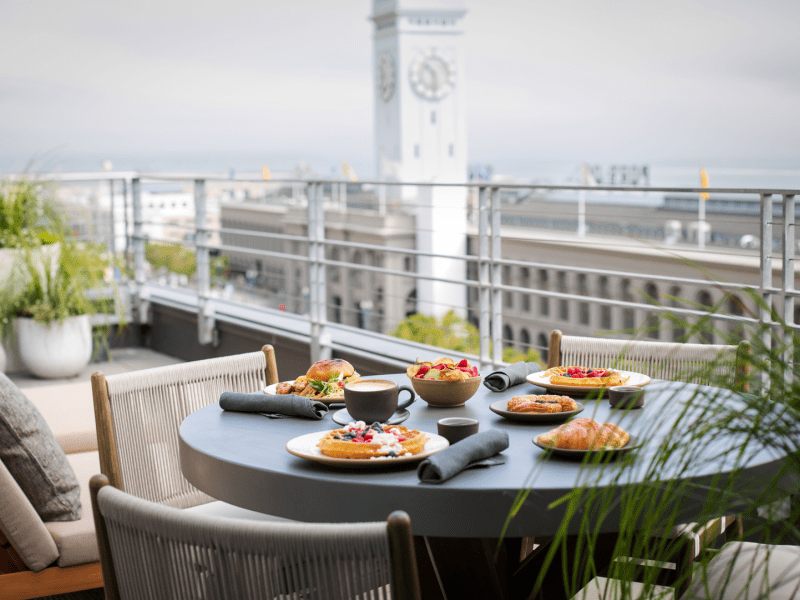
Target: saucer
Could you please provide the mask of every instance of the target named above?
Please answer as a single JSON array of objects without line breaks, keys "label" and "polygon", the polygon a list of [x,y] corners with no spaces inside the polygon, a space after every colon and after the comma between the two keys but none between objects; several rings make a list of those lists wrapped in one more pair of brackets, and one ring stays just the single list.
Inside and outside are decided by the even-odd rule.
[{"label": "saucer", "polygon": [[[409,418],[411,413],[406,409],[401,409],[396,412],[390,417],[386,423],[390,425],[397,425],[403,422]],[[341,409],[332,415],[333,421],[341,425],[346,425],[355,421],[349,414],[346,409]]]}]

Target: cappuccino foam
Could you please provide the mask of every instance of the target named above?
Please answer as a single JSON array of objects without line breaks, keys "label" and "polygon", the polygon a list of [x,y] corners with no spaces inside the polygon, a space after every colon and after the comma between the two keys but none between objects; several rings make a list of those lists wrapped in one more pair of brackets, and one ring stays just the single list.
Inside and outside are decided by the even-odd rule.
[{"label": "cappuccino foam", "polygon": [[386,382],[360,381],[352,383],[347,386],[349,390],[362,392],[375,391],[380,391],[394,387],[395,383]]}]

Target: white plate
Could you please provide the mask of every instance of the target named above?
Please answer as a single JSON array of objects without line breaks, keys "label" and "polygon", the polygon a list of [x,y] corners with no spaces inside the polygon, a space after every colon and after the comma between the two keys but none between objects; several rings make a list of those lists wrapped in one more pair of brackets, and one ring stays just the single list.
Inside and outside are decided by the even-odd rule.
[{"label": "white plate", "polygon": [[293,455],[320,463],[351,468],[375,468],[388,467],[398,464],[418,461],[447,448],[450,444],[445,438],[438,435],[424,432],[429,438],[421,453],[393,458],[357,459],[336,458],[323,455],[317,446],[320,439],[329,433],[329,431],[323,431],[304,435],[291,439],[286,445],[286,450]]},{"label": "white plate", "polygon": [[507,411],[507,400],[500,400],[491,404],[489,407],[491,411],[503,417],[511,420],[533,422],[550,422],[566,420],[584,410],[584,404],[575,402],[578,408],[572,411],[567,411],[555,413],[545,413],[519,412]]},{"label": "white plate", "polygon": [[[527,375],[526,380],[530,383],[544,388],[549,391],[553,391],[577,394],[598,390],[607,387],[602,385],[598,386],[582,386],[554,385],[549,382],[550,377],[545,375],[546,370]],[[651,378],[643,374],[627,371],[618,371],[623,378],[628,377],[628,380],[620,385],[645,386],[651,382]]]},{"label": "white plate", "polygon": [[[336,403],[344,403],[344,399],[343,395],[338,397],[328,398],[314,398],[313,400],[321,402],[328,405]],[[264,393],[269,394],[277,394],[277,384],[272,384],[264,388]],[[292,383],[295,381],[282,382],[285,383]]]}]

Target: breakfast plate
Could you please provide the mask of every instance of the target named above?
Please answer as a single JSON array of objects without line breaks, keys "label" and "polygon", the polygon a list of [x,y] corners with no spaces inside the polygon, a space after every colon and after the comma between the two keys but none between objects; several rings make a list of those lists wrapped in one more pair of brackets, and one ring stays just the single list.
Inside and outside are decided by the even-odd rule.
[{"label": "breakfast plate", "polygon": [[554,413],[511,412],[507,410],[507,400],[499,400],[489,405],[489,409],[493,412],[503,417],[511,420],[531,422],[551,422],[565,420],[583,411],[585,407],[582,403],[576,403],[578,408],[576,410]]},{"label": "breakfast plate", "polygon": [[301,458],[333,466],[352,468],[383,468],[405,463],[416,462],[447,448],[451,444],[443,437],[435,434],[424,432],[429,438],[422,452],[416,454],[391,458],[355,459],[328,457],[322,454],[317,445],[320,440],[330,432],[322,431],[299,436],[286,443],[286,450],[290,453]]},{"label": "breakfast plate", "polygon": [[[603,385],[592,386],[568,385],[555,385],[550,383],[549,376],[545,375],[546,371],[529,374],[525,380],[530,383],[544,388],[551,392],[556,392],[577,395],[583,395],[594,391],[606,389]],[[651,378],[646,375],[629,371],[618,370],[618,372],[623,378],[628,378],[623,385],[644,386],[651,382]]]},{"label": "breakfast plate", "polygon": [[595,450],[584,450],[560,448],[548,446],[538,443],[537,438],[533,438],[533,443],[540,448],[556,456],[581,460],[588,455],[618,456],[643,446],[643,441],[630,434],[630,439],[626,445],[620,448],[606,448]]},{"label": "breakfast plate", "polygon": [[[321,402],[328,405],[339,403],[342,404],[344,403],[344,396],[334,396],[336,397],[331,397],[313,398],[313,400]],[[272,384],[265,387],[263,391],[267,394],[277,394],[277,384]],[[282,382],[285,383],[294,383],[294,381]]]}]

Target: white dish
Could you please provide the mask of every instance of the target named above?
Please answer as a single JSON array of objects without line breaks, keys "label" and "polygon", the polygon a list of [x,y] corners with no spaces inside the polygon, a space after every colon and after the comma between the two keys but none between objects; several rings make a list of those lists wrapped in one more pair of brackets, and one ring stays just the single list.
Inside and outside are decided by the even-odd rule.
[{"label": "white dish", "polygon": [[[337,396],[339,397],[327,398],[314,398],[313,400],[321,402],[328,405],[338,403],[344,404],[344,396]],[[263,390],[265,394],[277,394],[277,384],[272,384],[267,386]],[[293,383],[293,381],[282,382],[285,383]]]},{"label": "white dish", "polygon": [[[554,385],[550,383],[549,376],[545,376],[546,371],[541,371],[527,376],[526,379],[529,383],[542,387],[550,391],[564,392],[570,394],[580,394],[607,388],[603,385],[597,386],[582,386]],[[645,386],[651,382],[651,378],[643,374],[627,371],[618,371],[623,378],[629,379],[620,385]]]},{"label": "white dish", "polygon": [[426,443],[422,452],[412,455],[402,456],[394,458],[354,459],[336,458],[323,455],[317,446],[319,440],[330,432],[323,431],[304,435],[291,439],[286,445],[286,450],[293,455],[320,463],[351,468],[383,468],[399,464],[418,461],[447,448],[450,444],[444,437],[434,434],[425,432],[429,439]]}]

